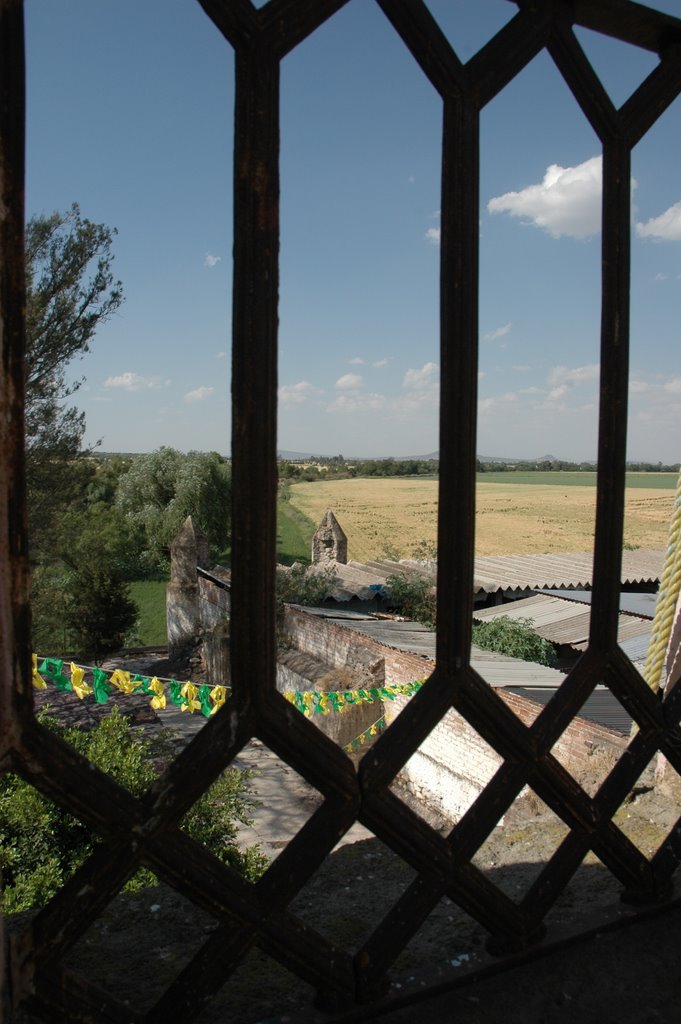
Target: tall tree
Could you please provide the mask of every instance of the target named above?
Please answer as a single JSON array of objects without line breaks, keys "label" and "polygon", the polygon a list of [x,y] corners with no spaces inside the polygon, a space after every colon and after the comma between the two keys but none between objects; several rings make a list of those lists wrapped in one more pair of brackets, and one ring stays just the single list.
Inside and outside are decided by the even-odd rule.
[{"label": "tall tree", "polygon": [[206,453],[192,451],[186,454],[168,447],[162,447],[152,453],[134,458],[129,470],[121,476],[116,493],[116,505],[134,525],[144,531],[146,542],[146,553],[149,563],[162,565],[167,562],[170,546],[187,516],[191,514],[215,549],[223,548],[229,540],[230,519],[231,477],[230,464],[216,452]]},{"label": "tall tree", "polygon": [[64,478],[65,471],[73,478],[85,428],[84,415],[67,402],[82,383],[82,379],[67,383],[67,369],[73,360],[87,353],[96,329],[114,314],[123,301],[122,285],[112,275],[112,240],[116,230],[83,218],[76,203],[66,212],[34,216],[26,226],[27,309],[26,400],[26,448],[32,547],[41,546],[40,534],[47,535],[57,508],[68,500],[70,488]]}]

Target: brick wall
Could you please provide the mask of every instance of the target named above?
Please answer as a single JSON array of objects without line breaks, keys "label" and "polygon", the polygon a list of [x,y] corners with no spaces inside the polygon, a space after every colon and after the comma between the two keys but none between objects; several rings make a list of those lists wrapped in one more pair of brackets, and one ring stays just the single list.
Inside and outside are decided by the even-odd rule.
[{"label": "brick wall", "polygon": [[[446,715],[404,767],[397,781],[433,811],[448,818],[459,818],[493,775],[502,760],[460,715],[452,709]],[[384,659],[385,684],[407,683],[426,677],[434,670],[434,663],[417,655],[392,649],[355,631],[297,609],[288,608],[284,627],[297,647],[330,664],[339,666],[346,664],[351,647],[364,649],[373,657]],[[623,750],[627,740],[603,726],[578,717],[565,731],[552,751],[558,759],[579,781],[592,774],[598,758],[612,761]],[[530,724],[541,711],[541,706],[522,696],[503,690],[496,690],[500,697],[523,722]],[[384,705],[386,719],[389,723],[403,710],[410,698],[398,697]]]}]

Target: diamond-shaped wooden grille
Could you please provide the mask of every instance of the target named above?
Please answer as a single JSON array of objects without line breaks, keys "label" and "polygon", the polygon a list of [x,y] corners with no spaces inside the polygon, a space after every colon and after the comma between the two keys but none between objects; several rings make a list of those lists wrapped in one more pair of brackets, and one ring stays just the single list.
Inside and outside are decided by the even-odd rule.
[{"label": "diamond-shaped wooden grille", "polygon": [[[338,11],[347,0],[273,0],[257,10],[248,0],[199,0],[236,55],[236,117],[234,170],[233,485],[232,697],[165,773],[146,800],[135,799],[39,725],[32,716],[22,426],[23,336],[23,28],[21,0],[0,0],[1,150],[0,281],[2,349],[1,494],[2,761],[100,834],[105,842],[12,944],[5,978],[10,1006],[30,999],[42,1019],[192,1020],[255,943],[311,984],[350,1006],[378,995],[384,973],[444,893],[485,926],[498,953],[528,947],[541,936],[543,918],[591,849],[634,900],[654,903],[665,896],[679,856],[681,832],[673,831],[649,861],[611,820],[658,749],[681,774],[681,686],[660,703],[616,645],[623,524],[627,393],[631,150],[681,90],[681,21],[624,0],[519,0],[517,15],[466,64],[462,64],[422,0],[377,0],[378,5],[441,97],[443,107],[441,229],[441,372],[438,614],[437,667],[430,680],[362,761],[357,773],[348,757],[277,694],[274,609],[278,251],[279,66],[282,58]],[[478,139],[480,111],[543,49],[549,53],[603,146],[601,375],[596,532],[590,645],[555,697],[529,728],[523,724],[469,666],[474,534],[478,276]],[[219,927],[149,1013],[144,1016],[104,995],[62,966],[64,957],[141,863],[215,918]],[[180,817],[254,735],[322,792],[325,801],[253,888],[178,830]],[[335,947],[286,909],[353,821],[360,820],[418,872],[417,878],[355,956]],[[394,776],[449,709],[455,707],[503,758],[503,764],[465,817],[446,838],[432,830],[388,790]],[[570,828],[566,837],[519,905],[513,903],[470,860],[526,783]],[[640,727],[627,752],[591,798],[550,751],[597,683],[606,682]],[[658,66],[625,103],[616,110],[572,32],[576,23],[659,54]]]}]

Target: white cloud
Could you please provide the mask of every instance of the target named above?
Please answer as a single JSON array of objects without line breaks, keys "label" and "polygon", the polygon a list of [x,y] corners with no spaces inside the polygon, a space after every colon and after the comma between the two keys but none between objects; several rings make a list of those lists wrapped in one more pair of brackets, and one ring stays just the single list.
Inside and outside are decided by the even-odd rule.
[{"label": "white cloud", "polygon": [[210,253],[206,253],[204,259],[204,266],[211,268],[215,266],[221,261],[222,257],[214,255]]},{"label": "white cloud", "polygon": [[502,212],[525,219],[546,231],[555,238],[564,236],[580,239],[599,233],[601,224],[602,158],[596,155],[578,166],[564,168],[554,163],[548,167],[541,183],[529,186],[517,192],[510,192],[491,199],[486,206],[490,214]]},{"label": "white cloud", "polygon": [[419,369],[408,369],[405,374],[403,380],[403,387],[416,390],[430,389],[433,385],[437,383],[438,375],[438,367],[434,362],[429,362]]},{"label": "white cloud", "polygon": [[681,377],[675,377],[668,381],[663,385],[664,390],[669,393],[674,394],[681,394]]},{"label": "white cloud", "polygon": [[[130,392],[134,392],[144,390],[159,389],[162,385],[161,381],[156,377],[145,377],[136,373],[128,371],[120,375],[107,378],[104,383],[105,388],[121,389]],[[171,382],[165,381],[166,386]]]},{"label": "white cloud", "polygon": [[681,200],[657,217],[649,219],[646,223],[636,223],[636,231],[639,237],[648,237],[668,241],[681,241]]},{"label": "white cloud", "polygon": [[185,402],[200,402],[210,397],[215,392],[215,388],[211,386],[202,386],[185,394],[184,399]]},{"label": "white cloud", "polygon": [[562,384],[550,390],[546,397],[547,402],[553,403],[558,401],[564,397],[568,393],[569,389],[568,384]]},{"label": "white cloud", "polygon": [[597,379],[599,375],[599,364],[590,364],[585,366],[574,368],[570,368],[563,366],[554,367],[549,374],[548,383],[552,385],[572,384]]},{"label": "white cloud", "polygon": [[357,390],[363,386],[363,378],[357,374],[345,374],[338,379],[335,383],[335,387],[340,390]]},{"label": "white cloud", "polygon": [[226,358],[227,354],[227,352],[225,351],[221,351],[216,354],[216,358],[218,359],[222,359]]},{"label": "white cloud", "polygon": [[433,227],[428,229],[425,233],[425,238],[432,244],[436,246],[440,245],[441,235],[441,231],[440,227]]},{"label": "white cloud", "polygon": [[629,382],[629,391],[631,395],[647,393],[650,389],[650,385],[646,382],[634,379]]},{"label": "white cloud", "polygon": [[510,322],[489,332],[483,335],[483,341],[491,341],[508,335],[511,330],[512,324],[513,323]]},{"label": "white cloud", "polygon": [[385,396],[376,393],[360,394],[339,394],[327,407],[327,413],[350,413],[354,414],[368,411],[383,411],[386,407],[386,400]]},{"label": "white cloud", "polygon": [[375,368],[382,368],[388,365],[389,360],[387,358],[383,358],[375,361],[371,364]]},{"label": "white cloud", "polygon": [[661,272],[659,272],[655,274],[655,278],[653,278],[657,281],[663,281],[668,279],[669,278],[669,274]]},{"label": "white cloud", "polygon": [[365,361],[363,358],[359,357],[354,357],[349,360],[350,365],[365,365]]},{"label": "white cloud", "polygon": [[281,404],[286,406],[299,405],[309,400],[320,396],[323,392],[308,381],[303,380],[291,385],[287,385],[281,386],[278,390],[278,397]]}]

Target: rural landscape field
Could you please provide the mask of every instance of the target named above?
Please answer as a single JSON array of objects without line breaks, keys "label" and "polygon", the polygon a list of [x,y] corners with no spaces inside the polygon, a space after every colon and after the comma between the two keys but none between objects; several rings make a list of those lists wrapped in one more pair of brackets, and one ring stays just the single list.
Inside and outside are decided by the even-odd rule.
[{"label": "rural landscape field", "polygon": [[[596,498],[595,473],[539,473],[520,474],[481,474],[478,479],[476,513],[476,555],[501,555],[583,551],[592,550]],[[326,509],[332,509],[348,538],[349,558],[360,561],[389,557],[408,558],[436,551],[438,484],[436,479],[394,478],[339,479],[291,484],[289,505],[308,521],[309,530],[319,523]],[[624,547],[660,549],[666,547],[676,484],[676,474],[627,474]]]}]

